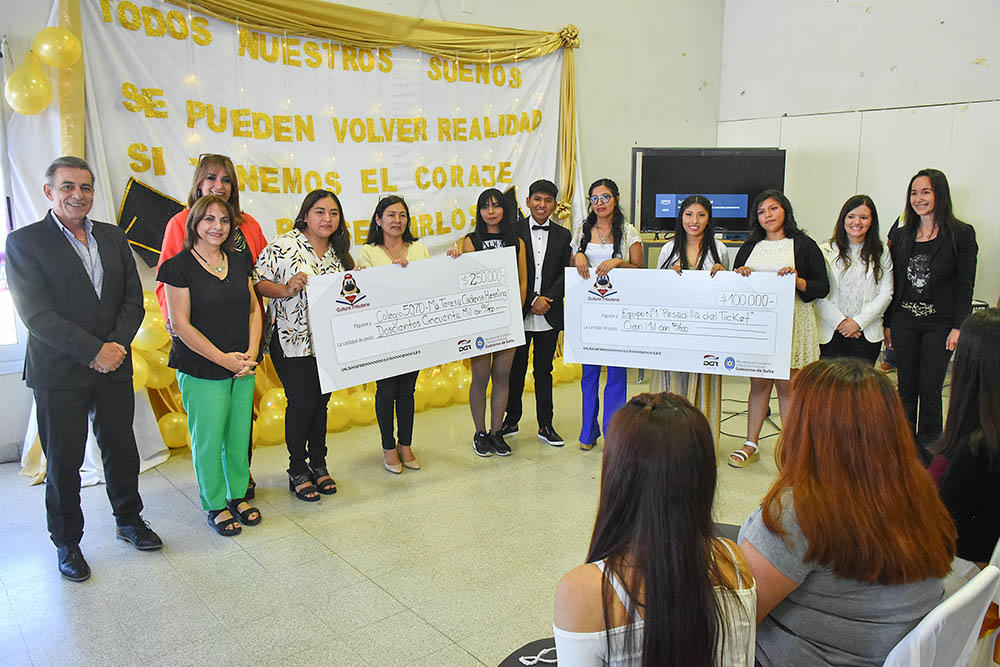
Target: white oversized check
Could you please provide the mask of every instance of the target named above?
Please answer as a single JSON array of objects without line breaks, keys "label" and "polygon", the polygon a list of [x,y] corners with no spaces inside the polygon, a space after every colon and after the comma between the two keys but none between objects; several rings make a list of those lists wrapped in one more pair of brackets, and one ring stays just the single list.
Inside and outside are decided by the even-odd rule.
[{"label": "white oversized check", "polygon": [[575,269],[566,269],[564,355],[567,362],[784,379],[789,377],[794,288],[794,275],[780,277],[770,272],[753,273],[747,278],[733,272],[719,272],[713,278],[708,271],[685,271],[680,275],[671,270],[614,269],[603,279],[598,280],[592,270],[590,280],[582,279]]},{"label": "white oversized check", "polygon": [[525,344],[515,249],[505,248],[465,254],[458,258],[442,257],[410,263],[404,268],[394,264],[309,278],[307,289],[310,323],[323,393],[432,366]]}]

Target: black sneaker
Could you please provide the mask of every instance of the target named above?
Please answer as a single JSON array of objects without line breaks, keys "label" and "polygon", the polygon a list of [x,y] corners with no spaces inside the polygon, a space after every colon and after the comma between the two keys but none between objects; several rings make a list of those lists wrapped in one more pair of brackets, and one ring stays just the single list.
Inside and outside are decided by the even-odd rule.
[{"label": "black sneaker", "polygon": [[552,426],[546,426],[539,428],[538,435],[539,440],[555,447],[561,447],[565,444],[563,438],[556,432],[554,430]]},{"label": "black sneaker", "polygon": [[499,435],[504,436],[513,435],[519,433],[518,425],[504,422],[500,428]]},{"label": "black sneaker", "polygon": [[512,451],[509,445],[504,441],[502,433],[490,433],[490,438],[494,452],[499,456],[503,457],[511,455]]},{"label": "black sneaker", "polygon": [[474,441],[473,441],[475,453],[481,457],[488,457],[494,454],[492,439],[488,433],[484,432],[477,432],[474,436]]}]

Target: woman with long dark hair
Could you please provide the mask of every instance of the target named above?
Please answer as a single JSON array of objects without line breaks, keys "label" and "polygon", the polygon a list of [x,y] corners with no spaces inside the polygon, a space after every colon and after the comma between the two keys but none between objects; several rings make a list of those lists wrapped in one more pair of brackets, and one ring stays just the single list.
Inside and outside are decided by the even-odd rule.
[{"label": "woman with long dark hair", "polygon": [[169,366],[175,369],[191,436],[191,453],[202,506],[208,513],[208,525],[221,536],[239,535],[243,525],[255,525],[261,522],[261,511],[247,502],[245,497],[249,478],[249,458],[246,443],[249,438],[253,403],[254,369],[258,364],[261,335],[261,315],[248,267],[232,247],[233,209],[225,199],[209,194],[195,202],[185,219],[186,232],[182,251],[162,264],[156,278],[165,285],[165,295],[173,320],[174,341],[170,351]]},{"label": "woman with long dark hair", "polygon": [[772,387],[776,388],[783,425],[789,403],[791,382],[798,370],[820,357],[818,325],[813,301],[828,295],[829,284],[823,255],[817,244],[798,227],[788,197],[774,189],[762,192],[755,200],[750,213],[748,238],[739,251],[734,262],[734,271],[748,277],[752,271],[766,271],[795,276],[794,310],[789,380],[751,377],[748,401],[747,435],[743,446],[730,454],[729,466],[742,468],[759,459],[758,441],[769,406]]},{"label": "woman with long dark hair", "polygon": [[825,257],[830,288],[828,295],[816,301],[820,336],[820,357],[852,356],[868,360],[874,365],[881,350],[883,335],[881,320],[892,299],[892,261],[880,238],[877,208],[871,198],[860,194],[850,197],[842,206],[831,239],[820,247]]},{"label": "woman with long dark hair", "polygon": [[[415,408],[414,397],[415,386],[419,371],[414,371],[379,380],[376,384],[375,407],[381,438],[384,468],[394,474],[401,474],[404,467],[415,470],[421,467],[411,449]],[[412,234],[409,224],[410,217],[407,204],[401,195],[388,195],[379,201],[373,213],[366,243],[360,250],[357,264],[359,268],[395,264],[405,268],[409,262],[429,259],[428,249]],[[398,439],[393,427],[398,423]]]},{"label": "woman with long dark hair", "polygon": [[[497,352],[484,354],[470,358],[470,366],[472,377],[469,393],[470,407],[476,431],[473,439],[474,451],[479,456],[508,456],[513,452],[501,433],[508,395],[509,374],[516,348],[510,348]],[[474,230],[465,236],[462,243],[461,253],[475,252],[510,247],[516,248],[520,297],[519,303],[524,303],[527,289],[527,273],[524,242],[516,235],[516,207],[497,189],[491,188],[481,192],[477,202],[476,224]],[[486,428],[486,389],[492,380],[492,391],[490,402],[491,428]]]},{"label": "woman with long dark hair", "polygon": [[[656,265],[661,269],[671,269],[679,274],[688,270],[710,271],[713,276],[719,271],[729,270],[730,262],[726,248],[722,241],[715,238],[711,202],[702,195],[691,195],[683,200],[678,208],[674,236],[662,246]],[[683,395],[705,415],[710,424],[715,442],[719,441],[721,421],[721,399],[722,381],[721,375],[654,370],[650,376],[649,389],[654,393],[669,391]]]},{"label": "woman with long dark hair", "polygon": [[306,195],[296,216],[293,229],[277,238],[262,251],[257,261],[258,293],[268,297],[273,330],[270,334],[269,350],[286,395],[285,434],[289,458],[289,490],[302,500],[312,502],[320,500],[320,495],[336,494],[337,486],[326,467],[326,411],[330,394],[321,392],[305,289],[310,277],[353,269],[355,264],[350,254],[350,237],[345,224],[343,208],[336,194],[327,190],[314,190]]},{"label": "woman with long dark hair", "polygon": [[[213,195],[227,201],[233,210],[231,246],[237,257],[251,273],[258,256],[267,243],[258,221],[240,206],[238,174],[232,161],[228,156],[219,154],[201,154],[199,158],[193,177],[187,201],[188,207],[174,215],[166,224],[156,271],[167,261],[185,249],[186,224],[191,208],[202,196]],[[164,283],[158,281],[155,290],[158,303],[168,331],[173,334],[172,320],[169,311]],[[246,498],[253,499],[255,495],[256,482],[250,474]],[[248,458],[252,461],[252,439],[248,437]],[[263,299],[257,294],[258,308],[263,312]]]},{"label": "woman with long dark hair", "polygon": [[779,473],[758,508],[742,526],[739,539],[758,585],[756,659],[764,667],[792,665],[882,665],[889,652],[943,597],[942,577],[946,576],[955,552],[955,526],[934,490],[933,482],[917,457],[898,396],[886,375],[861,359],[847,358],[817,361],[800,370],[792,382],[795,398],[783,420],[783,429],[775,452]]},{"label": "woman with long dark hair", "polygon": [[952,367],[948,415],[945,429],[936,449],[949,463],[939,488],[941,497],[958,528],[957,557],[952,569],[952,576],[958,575],[960,579],[970,578],[989,561],[995,545],[1000,537],[1000,381],[1000,308],[989,308],[972,314],[963,324]]},{"label": "woman with long dark hair", "polygon": [[951,354],[957,343],[963,321],[970,313],[976,270],[978,247],[974,228],[954,217],[949,184],[945,175],[937,169],[922,169],[910,179],[901,226],[889,232],[889,246],[894,266],[894,293],[892,302],[884,317],[886,347],[895,350],[899,393],[919,451],[926,462],[930,458],[925,448],[940,436],[942,429],[942,388]]},{"label": "woman with long dark hair", "polygon": [[[619,204],[619,188],[611,179],[602,178],[591,184],[589,191],[589,213],[582,225],[574,232],[571,242],[571,249],[574,254],[574,264],[580,276],[589,280],[592,267],[599,282],[608,282],[607,273],[616,268],[639,268],[643,266],[642,244],[635,227],[627,222]],[[583,363],[581,381],[582,403],[582,422],[579,440],[581,449],[590,451],[596,444],[597,438],[606,430],[615,411],[626,401],[627,368],[608,366],[604,398],[604,409],[601,427],[597,423],[600,408],[599,387],[601,366]]]},{"label": "woman with long dark hair", "polygon": [[687,400],[678,395],[663,393],[637,395],[616,412],[609,425],[604,448],[600,500],[586,564],[569,571],[561,580],[556,593],[554,628],[559,663],[576,666],[633,665],[637,667],[723,665],[753,666],[756,586],[740,549],[730,541],[713,537],[712,507],[717,479],[714,444],[707,421]]}]

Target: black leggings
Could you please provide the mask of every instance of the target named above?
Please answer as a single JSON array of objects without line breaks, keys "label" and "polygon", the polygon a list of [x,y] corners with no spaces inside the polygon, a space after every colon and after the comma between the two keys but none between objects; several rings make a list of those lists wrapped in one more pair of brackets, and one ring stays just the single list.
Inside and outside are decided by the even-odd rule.
[{"label": "black leggings", "polygon": [[943,422],[942,409],[942,388],[951,354],[945,347],[947,338],[951,330],[950,322],[941,323],[919,318],[908,318],[896,316],[891,327],[892,341],[896,354],[898,389],[905,413],[916,438],[918,449],[925,460],[930,460],[926,448],[941,435]]},{"label": "black leggings", "polygon": [[330,394],[321,392],[315,356],[297,357],[285,357],[275,335],[272,339],[270,347],[272,361],[282,382],[287,400],[285,427],[286,444],[289,454],[289,474],[298,475],[308,472],[310,466],[315,469],[326,467],[326,424],[327,410]]},{"label": "black leggings", "polygon": [[827,343],[820,345],[821,358],[852,357],[863,359],[874,365],[881,350],[882,342],[869,342],[863,335],[858,338],[846,338],[838,331],[834,331],[831,340]]},{"label": "black leggings", "polygon": [[394,412],[396,422],[398,422],[398,443],[402,446],[410,446],[412,442],[412,434],[414,419],[414,397],[415,385],[419,371],[415,371],[401,375],[378,380],[376,384],[375,409],[381,436],[382,450],[393,450],[396,446],[396,440],[394,436]]}]

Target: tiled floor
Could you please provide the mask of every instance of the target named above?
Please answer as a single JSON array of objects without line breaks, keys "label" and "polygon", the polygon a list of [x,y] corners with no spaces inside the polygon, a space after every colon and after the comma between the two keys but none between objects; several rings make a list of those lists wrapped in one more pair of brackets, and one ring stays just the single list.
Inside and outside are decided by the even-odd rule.
[{"label": "tiled floor", "polygon": [[[104,487],[88,487],[81,492],[88,526],[81,546],[94,575],[82,585],[62,580],[56,568],[56,555],[45,530],[42,486],[29,487],[16,464],[0,465],[0,654],[0,665],[225,665],[268,664],[493,666],[528,640],[551,635],[552,602],[557,579],[585,557],[598,496],[601,446],[588,453],[577,449],[579,385],[571,382],[555,387],[556,428],[569,442],[556,449],[534,439],[533,398],[527,393],[521,433],[507,439],[515,449],[513,457],[481,459],[471,450],[472,423],[465,404],[418,413],[413,446],[424,468],[395,476],[383,471],[375,425],[330,435],[330,463],[340,492],[315,504],[298,501],[287,491],[284,446],[257,448],[253,464],[264,521],[235,538],[217,537],[205,523],[187,450],[176,451],[168,462],[140,476],[146,518],[166,542],[163,551],[142,554],[116,539]],[[738,524],[751,512],[774,475],[773,438],[762,439],[762,461],[743,471],[725,466],[725,455],[744,438],[745,416],[736,415],[724,422],[720,458],[717,521]],[[734,379],[724,382],[724,411],[745,410],[747,381]],[[632,373],[630,395],[643,390]]]}]

